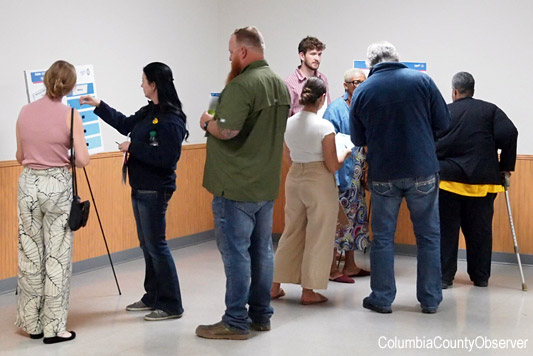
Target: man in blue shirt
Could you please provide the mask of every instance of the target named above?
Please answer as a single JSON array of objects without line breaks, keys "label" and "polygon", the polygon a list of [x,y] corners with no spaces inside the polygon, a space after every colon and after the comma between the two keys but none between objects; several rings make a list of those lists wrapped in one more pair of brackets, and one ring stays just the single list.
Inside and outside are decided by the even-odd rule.
[{"label": "man in blue shirt", "polygon": [[417,298],[424,313],[435,313],[442,299],[440,255],[440,229],[438,203],[439,166],[435,151],[435,133],[449,126],[450,116],[444,100],[432,79],[426,74],[410,69],[400,62],[395,46],[387,42],[371,44],[367,52],[367,64],[371,68],[368,79],[359,86],[352,99],[350,114],[351,138],[355,145],[368,147],[367,160],[369,167],[369,179],[372,198],[372,223],[373,239],[371,249],[371,294],[363,300],[363,307],[381,313],[392,313],[391,305],[396,295],[394,272],[394,237],[401,200],[406,199],[417,242]]}]

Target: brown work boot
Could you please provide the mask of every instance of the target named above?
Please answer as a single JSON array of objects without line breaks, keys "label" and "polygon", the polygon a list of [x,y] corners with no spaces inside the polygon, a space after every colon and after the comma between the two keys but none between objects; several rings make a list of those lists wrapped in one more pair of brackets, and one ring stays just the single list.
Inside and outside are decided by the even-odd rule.
[{"label": "brown work boot", "polygon": [[271,329],[271,324],[269,320],[268,322],[264,323],[259,323],[251,322],[250,324],[250,328],[256,331],[270,331]]},{"label": "brown work boot", "polygon": [[250,332],[234,328],[227,325],[221,321],[215,324],[209,325],[199,325],[196,330],[196,335],[203,338],[214,339],[247,340],[250,336]]}]

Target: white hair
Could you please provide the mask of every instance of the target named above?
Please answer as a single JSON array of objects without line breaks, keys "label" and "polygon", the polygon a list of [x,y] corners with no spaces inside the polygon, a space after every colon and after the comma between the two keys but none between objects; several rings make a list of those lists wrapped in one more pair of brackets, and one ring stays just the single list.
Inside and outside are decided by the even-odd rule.
[{"label": "white hair", "polygon": [[366,78],[366,77],[365,73],[361,70],[357,68],[349,68],[344,74],[344,80],[345,82],[349,82],[351,78],[357,74],[363,74],[364,77]]},{"label": "white hair", "polygon": [[399,62],[399,56],[397,51],[395,47],[390,43],[386,41],[381,41],[383,42],[374,43],[369,46],[367,50],[367,65],[370,69],[377,64],[383,62]]}]

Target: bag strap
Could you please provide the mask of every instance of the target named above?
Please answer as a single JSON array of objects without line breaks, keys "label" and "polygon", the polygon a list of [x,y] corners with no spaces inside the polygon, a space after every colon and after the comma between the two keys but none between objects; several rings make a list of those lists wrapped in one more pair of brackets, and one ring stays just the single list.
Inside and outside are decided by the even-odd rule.
[{"label": "bag strap", "polygon": [[74,123],[73,116],[74,109],[72,107],[71,110],[71,121],[70,138],[71,152],[70,156],[70,160],[72,171],[72,180],[73,192],[73,196],[77,196],[77,183],[76,176],[75,157],[75,153],[73,139],[73,127]]}]

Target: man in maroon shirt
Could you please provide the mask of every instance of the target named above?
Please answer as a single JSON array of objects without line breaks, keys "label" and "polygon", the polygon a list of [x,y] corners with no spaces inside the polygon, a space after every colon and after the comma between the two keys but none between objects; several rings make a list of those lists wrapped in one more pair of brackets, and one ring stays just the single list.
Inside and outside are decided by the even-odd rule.
[{"label": "man in maroon shirt", "polygon": [[331,103],[328,80],[325,75],[318,71],[321,61],[322,54],[326,47],[326,45],[316,38],[308,36],[300,41],[298,48],[299,55],[301,63],[292,74],[287,77],[285,81],[289,90],[291,98],[291,108],[289,114],[291,116],[300,111],[301,111],[302,107],[299,103],[300,94],[305,83],[309,77],[318,77],[325,81],[327,92],[327,105]]}]

